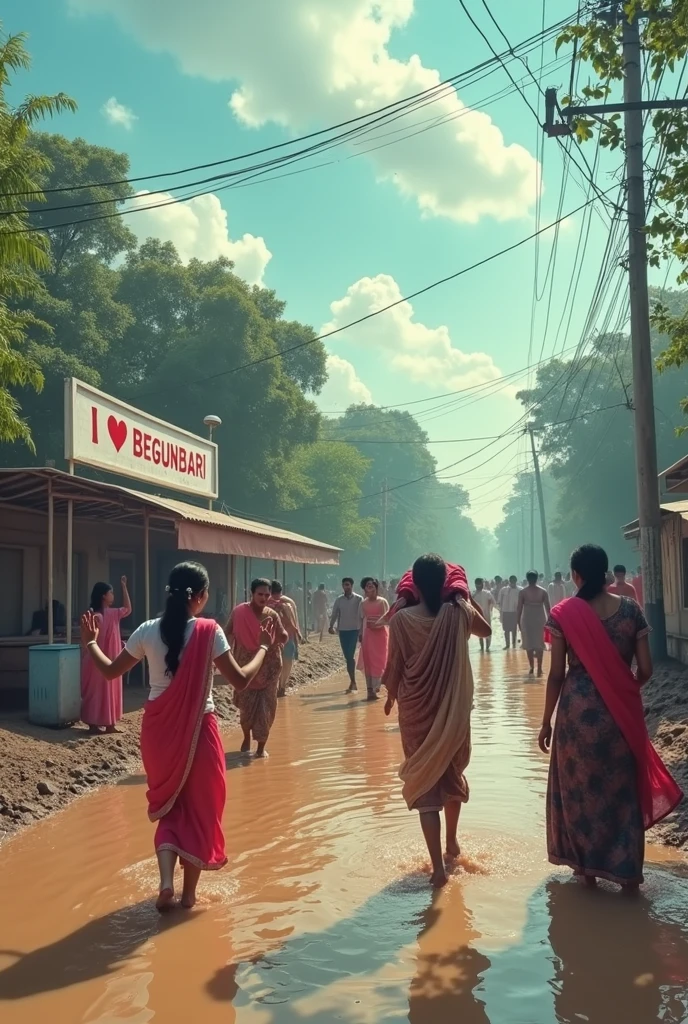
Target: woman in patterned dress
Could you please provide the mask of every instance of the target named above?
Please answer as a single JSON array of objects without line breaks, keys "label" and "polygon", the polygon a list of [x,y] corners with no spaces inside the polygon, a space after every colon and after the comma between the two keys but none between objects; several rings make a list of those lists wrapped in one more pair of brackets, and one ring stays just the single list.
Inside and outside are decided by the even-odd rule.
[{"label": "woman in patterned dress", "polygon": [[[644,831],[672,811],[682,795],[649,741],[639,689],[653,675],[648,639],[649,627],[639,606],[631,599],[606,593],[604,578],[609,564],[605,551],[593,545],[585,545],[572,554],[571,571],[579,593],[556,606],[546,623],[553,642],[543,725],[539,738],[540,749],[551,754],[547,801],[547,843],[550,863],[572,867],[574,874],[591,886],[601,877],[634,891],[643,881]],[[550,720],[559,704],[553,733]],[[630,670],[635,659],[635,676]]]}]

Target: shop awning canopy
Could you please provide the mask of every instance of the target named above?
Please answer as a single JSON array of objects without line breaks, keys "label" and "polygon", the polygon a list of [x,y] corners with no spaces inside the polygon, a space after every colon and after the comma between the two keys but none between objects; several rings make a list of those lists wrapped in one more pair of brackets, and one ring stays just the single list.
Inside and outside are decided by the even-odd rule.
[{"label": "shop awning canopy", "polygon": [[52,493],[55,516],[67,515],[67,502],[72,500],[74,520],[85,519],[141,526],[143,516],[147,514],[150,528],[177,532],[177,549],[288,562],[328,565],[338,565],[341,549],[284,529],[197,506],[178,500],[69,474],[51,467],[20,469],[0,469],[0,503],[13,508],[47,514],[49,492]]},{"label": "shop awning canopy", "polygon": [[660,474],[660,481],[663,481],[664,490],[667,492],[680,493],[688,493],[688,456],[686,456]]},{"label": "shop awning canopy", "polygon": [[[688,500],[674,502],[664,503],[660,506],[662,516],[676,514],[680,516],[684,519],[688,519]],[[623,527],[623,532],[625,540],[632,540],[636,539],[639,533],[639,520],[636,520]]]}]

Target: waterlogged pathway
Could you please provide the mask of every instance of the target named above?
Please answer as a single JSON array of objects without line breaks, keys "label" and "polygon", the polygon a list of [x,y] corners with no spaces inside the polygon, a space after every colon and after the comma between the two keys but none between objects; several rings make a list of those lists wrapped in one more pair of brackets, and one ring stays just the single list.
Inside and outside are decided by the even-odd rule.
[{"label": "waterlogged pathway", "polygon": [[401,749],[395,720],[385,720],[381,707],[345,697],[343,676],[281,703],[269,761],[244,764],[228,754],[230,796],[225,821],[231,860],[227,871],[204,877],[204,900],[195,912],[158,917],[149,898],[156,881],[142,777],[84,799],[49,821],[39,824],[0,848],[0,1020],[5,1024],[53,1021],[63,1024],[180,1024],[196,1020],[209,1024],[371,1024],[409,1021],[420,1024],[541,1024],[678,1023],[688,1020],[688,870],[658,849],[652,850],[644,895],[635,902],[610,891],[586,892],[547,865],[544,848],[544,799],[547,764],[536,747],[544,686],[526,681],[523,654],[497,651],[487,658],[475,654],[474,756],[470,769],[472,797],[462,821],[463,865],[441,894],[429,890],[418,821],[402,805],[396,772]]}]

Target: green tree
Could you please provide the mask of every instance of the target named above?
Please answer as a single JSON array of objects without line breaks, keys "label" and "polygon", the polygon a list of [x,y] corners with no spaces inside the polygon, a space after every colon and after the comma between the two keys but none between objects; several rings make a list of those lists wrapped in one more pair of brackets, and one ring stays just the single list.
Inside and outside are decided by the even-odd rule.
[{"label": "green tree", "polygon": [[[291,492],[287,504],[287,524],[298,532],[309,533],[348,551],[362,551],[368,548],[378,521],[372,516],[360,517],[358,507],[362,493],[362,486],[369,464],[368,460],[353,446],[342,443],[320,442],[296,447],[289,462],[288,483]],[[289,506],[301,510],[289,514]]]},{"label": "green tree", "polygon": [[[656,209],[647,226],[650,263],[655,267],[670,259],[678,264],[677,284],[688,283],[688,113],[685,109],[660,109],[651,114],[652,133],[660,157],[653,187]],[[660,87],[688,57],[688,0],[630,0],[622,5],[622,17],[640,18],[641,42],[651,79]],[[593,12],[588,23],[572,25],[561,35],[558,45],[576,39],[578,59],[587,64],[593,77],[573,101],[580,104],[604,100],[613,94],[615,85],[623,79],[623,61],[621,49],[622,22],[610,23]],[[682,366],[688,359],[688,313],[684,305],[679,313],[657,296],[653,314],[653,323],[657,331],[668,339],[665,349],[656,355],[659,370]],[[614,150],[623,146],[622,117],[618,113],[605,116],[602,121],[583,115],[573,124],[578,138],[583,141],[598,135],[602,146]],[[684,413],[688,412],[688,399],[683,398],[681,403]]]},{"label": "green tree", "polygon": [[[626,334],[600,336],[589,355],[569,361],[553,361],[539,368],[534,387],[517,395],[527,410],[534,405],[531,415],[537,427],[543,466],[555,492],[553,506],[547,504],[552,564],[563,568],[572,549],[589,540],[603,545],[613,559],[625,561],[632,556],[622,537],[621,527],[637,516],[633,415],[628,405],[631,374],[630,340]],[[684,443],[676,435],[676,425],[667,410],[675,409],[685,385],[678,374],[659,375],[655,392],[659,465],[668,466],[684,454]],[[653,299],[669,303],[678,314],[688,306],[688,294],[651,292]],[[666,345],[666,338],[653,331],[653,353],[658,354]],[[502,553],[511,543],[505,541],[502,526],[496,530]],[[506,505],[506,520],[517,513],[518,503]],[[536,538],[540,528],[536,519]]]},{"label": "green tree", "polygon": [[385,562],[388,576],[400,576],[418,555],[426,551],[437,551],[450,560],[469,563],[469,572],[483,572],[487,550],[485,539],[468,515],[469,498],[464,488],[452,482],[439,480],[436,475],[437,461],[428,448],[428,436],[414,417],[406,411],[381,409],[370,405],[357,405],[349,408],[344,415],[323,424],[323,438],[339,443],[345,442],[363,455],[369,462],[363,485],[363,499],[360,506],[366,515],[375,519],[377,524],[367,550],[347,552],[347,563],[353,573],[381,573],[383,536],[382,523],[385,505],[387,510],[387,549]]},{"label": "green tree", "polygon": [[47,170],[47,159],[30,146],[32,128],[39,121],[76,107],[74,101],[62,93],[51,96],[29,96],[17,107],[10,103],[6,93],[16,72],[30,69],[31,61],[25,46],[26,35],[0,36],[0,441],[20,441],[34,449],[30,428],[21,415],[21,407],[13,389],[30,387],[39,393],[43,385],[43,377],[38,362],[26,352],[25,341],[29,330],[49,331],[49,326],[28,309],[15,308],[14,303],[23,302],[42,291],[37,273],[49,265],[48,241],[39,233],[26,233],[29,222],[26,199],[31,195],[35,201],[45,200],[39,185],[41,174]]}]

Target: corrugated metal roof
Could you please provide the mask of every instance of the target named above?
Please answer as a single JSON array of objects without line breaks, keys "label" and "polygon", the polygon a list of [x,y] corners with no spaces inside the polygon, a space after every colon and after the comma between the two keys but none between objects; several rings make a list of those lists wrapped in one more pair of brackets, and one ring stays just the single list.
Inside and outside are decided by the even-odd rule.
[{"label": "corrugated metal roof", "polygon": [[[663,513],[680,515],[685,518],[688,517],[688,499],[687,500],[672,502],[661,504],[660,508]],[[622,527],[624,534],[630,531],[639,529],[639,520],[637,519]]]},{"label": "corrugated metal roof", "polygon": [[[123,520],[127,514],[124,499],[129,498],[147,508],[168,513],[170,518],[300,545],[338,555],[342,549],[309,537],[271,525],[230,515],[171,498],[139,491],[119,485],[72,475],[52,467],[0,468],[0,498],[13,505],[42,512],[47,511],[47,486],[41,487],[35,483],[27,489],[28,480],[53,479],[55,488],[59,486],[61,504],[74,493],[81,491],[93,498],[93,504],[81,502],[77,513],[87,518],[116,518]],[[113,513],[97,503],[99,494],[107,502],[118,506]]]},{"label": "corrugated metal roof", "polygon": [[342,549],[284,529],[237,517],[213,510],[207,509],[175,499],[154,496],[127,488],[122,487],[118,489],[142,501],[155,504],[186,520],[205,525],[221,527],[246,533],[305,544],[309,546],[338,552]]}]

